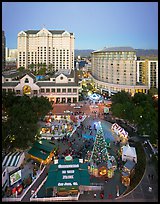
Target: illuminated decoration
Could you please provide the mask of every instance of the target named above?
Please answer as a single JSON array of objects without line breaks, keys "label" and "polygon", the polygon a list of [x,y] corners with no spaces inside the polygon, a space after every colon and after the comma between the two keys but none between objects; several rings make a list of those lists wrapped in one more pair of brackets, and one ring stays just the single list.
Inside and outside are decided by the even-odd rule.
[{"label": "illuminated decoration", "polygon": [[105,176],[107,173],[107,168],[104,166],[102,166],[99,170],[99,172],[98,172],[100,176]]},{"label": "illuminated decoration", "polygon": [[121,181],[124,186],[129,186],[130,184],[130,178],[128,173],[124,172],[122,172]]},{"label": "illuminated decoration", "polygon": [[73,159],[71,155],[67,155],[65,158],[65,161],[69,161],[73,160]]},{"label": "illuminated decoration", "polygon": [[95,140],[93,149],[92,154],[90,159],[90,163],[92,161],[94,163],[98,165],[99,164],[103,162],[107,163],[108,157],[107,145],[105,141],[104,135],[101,124],[99,121],[99,127],[100,127],[98,131],[97,132],[96,138]]},{"label": "illuminated decoration", "polygon": [[51,128],[46,127],[42,127],[41,132],[42,134],[47,133],[51,133]]},{"label": "illuminated decoration", "polygon": [[31,87],[27,85],[26,84],[23,88],[23,94],[31,94]]},{"label": "illuminated decoration", "polygon": [[100,122],[93,124],[95,125],[97,129],[97,133],[96,138],[94,144],[92,153],[88,152],[88,154],[86,155],[90,156],[89,161],[90,164],[89,171],[90,174],[97,177],[105,177],[112,178],[114,174],[114,170],[116,170],[116,162],[114,156],[109,156],[107,148],[107,144],[105,138],[104,139],[104,134],[102,129],[101,122]]},{"label": "illuminated decoration", "polygon": [[21,185],[20,185],[16,188],[17,190],[18,195],[20,195],[22,193],[23,189],[22,183]]},{"label": "illuminated decoration", "polygon": [[128,136],[128,132],[126,131],[116,123],[115,123],[111,126],[111,130],[113,130],[116,134],[124,137],[125,138],[129,137]]},{"label": "illuminated decoration", "polygon": [[107,174],[108,178],[112,178],[114,174],[114,170],[112,169],[108,169],[108,170]]}]

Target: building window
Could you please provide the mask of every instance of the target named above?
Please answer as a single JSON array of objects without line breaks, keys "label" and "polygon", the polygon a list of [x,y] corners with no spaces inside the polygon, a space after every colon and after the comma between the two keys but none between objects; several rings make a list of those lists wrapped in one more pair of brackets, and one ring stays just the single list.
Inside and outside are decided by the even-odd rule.
[{"label": "building window", "polygon": [[39,92],[36,90],[33,91],[35,95],[36,94]]},{"label": "building window", "polygon": [[71,88],[69,88],[68,91],[68,93],[71,93]]},{"label": "building window", "polygon": [[20,90],[16,90],[16,94],[20,94]]},{"label": "building window", "polygon": [[41,90],[40,88],[40,92],[43,93],[45,92],[43,87]]},{"label": "building window", "polygon": [[77,91],[77,89],[73,88],[73,93],[76,93]]},{"label": "building window", "polygon": [[53,88],[52,87],[51,92],[55,92],[55,88]]},{"label": "building window", "polygon": [[27,77],[25,80],[25,83],[29,83],[29,79]]},{"label": "building window", "polygon": [[46,93],[49,93],[50,91],[51,90],[47,88],[46,91]]},{"label": "building window", "polygon": [[66,89],[62,89],[62,93],[66,93]]},{"label": "building window", "polygon": [[69,82],[71,82],[71,79],[68,79]]},{"label": "building window", "polygon": [[63,77],[60,77],[60,80],[63,80]]},{"label": "building window", "polygon": [[9,87],[8,92],[12,92],[12,89],[10,88]]},{"label": "building window", "polygon": [[60,93],[61,91],[58,87],[57,89],[57,93]]}]

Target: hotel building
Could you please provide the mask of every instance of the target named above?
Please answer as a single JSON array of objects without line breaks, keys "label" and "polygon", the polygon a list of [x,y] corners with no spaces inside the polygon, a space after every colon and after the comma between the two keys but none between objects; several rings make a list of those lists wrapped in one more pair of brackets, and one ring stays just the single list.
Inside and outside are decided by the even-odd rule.
[{"label": "hotel building", "polygon": [[145,59],[147,60],[137,60],[137,82],[144,84],[150,89],[151,88],[158,88],[158,60],[151,60]]},{"label": "hotel building", "polygon": [[74,103],[79,101],[79,86],[78,81],[77,74],[75,70],[69,70],[60,70],[53,75],[47,80],[37,80],[37,78],[31,73],[26,71],[20,75],[16,73],[15,73],[8,75],[2,75],[2,90],[6,92],[10,91],[15,92],[17,96],[21,96],[25,94],[31,97],[34,96],[39,96],[37,97],[43,96],[48,98],[53,103]]},{"label": "hotel building", "polygon": [[123,90],[130,93],[133,95],[138,92],[147,93],[148,91],[148,87],[147,85],[143,85],[137,84],[136,75],[137,71],[136,70],[136,52],[133,48],[129,47],[112,47],[110,48],[105,48],[101,50],[95,51],[91,53],[92,58],[91,77],[95,83],[96,87],[100,89],[102,94],[102,92],[106,92],[110,95],[118,92]]},{"label": "hotel building", "polygon": [[61,68],[62,69],[74,69],[74,34],[68,32],[64,30],[48,30],[44,28],[41,30],[32,30],[22,31],[18,33],[18,37],[17,41],[18,43],[17,47],[18,51],[18,57],[17,68],[21,67],[25,67],[27,70],[30,66],[34,65],[34,69],[39,69],[44,63],[46,66],[46,68],[50,69],[53,71],[57,71]]}]

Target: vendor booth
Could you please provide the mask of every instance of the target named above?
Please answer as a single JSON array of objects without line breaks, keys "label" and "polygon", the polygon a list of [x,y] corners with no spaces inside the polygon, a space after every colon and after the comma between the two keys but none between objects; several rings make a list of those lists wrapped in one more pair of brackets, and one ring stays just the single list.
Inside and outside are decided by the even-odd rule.
[{"label": "vendor booth", "polygon": [[28,156],[32,159],[42,164],[47,164],[51,162],[52,158],[55,154],[57,150],[57,146],[54,143],[54,142],[46,140],[47,139],[43,139],[39,141],[37,141],[34,143],[32,148],[28,151]]},{"label": "vendor booth", "polygon": [[45,184],[46,194],[46,196],[59,196],[76,195],[78,194],[80,190],[79,188],[80,186],[82,190],[84,185],[85,186],[90,186],[90,176],[88,172],[88,167],[87,163],[81,163],[79,159],[73,159],[70,155],[69,157],[65,157],[65,159],[64,160],[60,159],[59,158],[58,163],[52,164],[49,169],[48,173],[48,177]]},{"label": "vendor booth", "polygon": [[128,161],[126,160],[135,161],[133,162],[137,163],[137,156],[135,147],[132,147],[128,145],[130,144],[127,145],[122,147],[121,152],[122,150],[122,161]]}]

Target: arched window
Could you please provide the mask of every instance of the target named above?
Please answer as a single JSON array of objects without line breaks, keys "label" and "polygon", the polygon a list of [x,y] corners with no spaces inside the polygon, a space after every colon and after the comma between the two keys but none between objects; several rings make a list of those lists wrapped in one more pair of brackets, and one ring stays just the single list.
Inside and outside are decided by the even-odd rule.
[{"label": "arched window", "polygon": [[25,80],[25,83],[29,83],[29,79],[27,77]]}]

